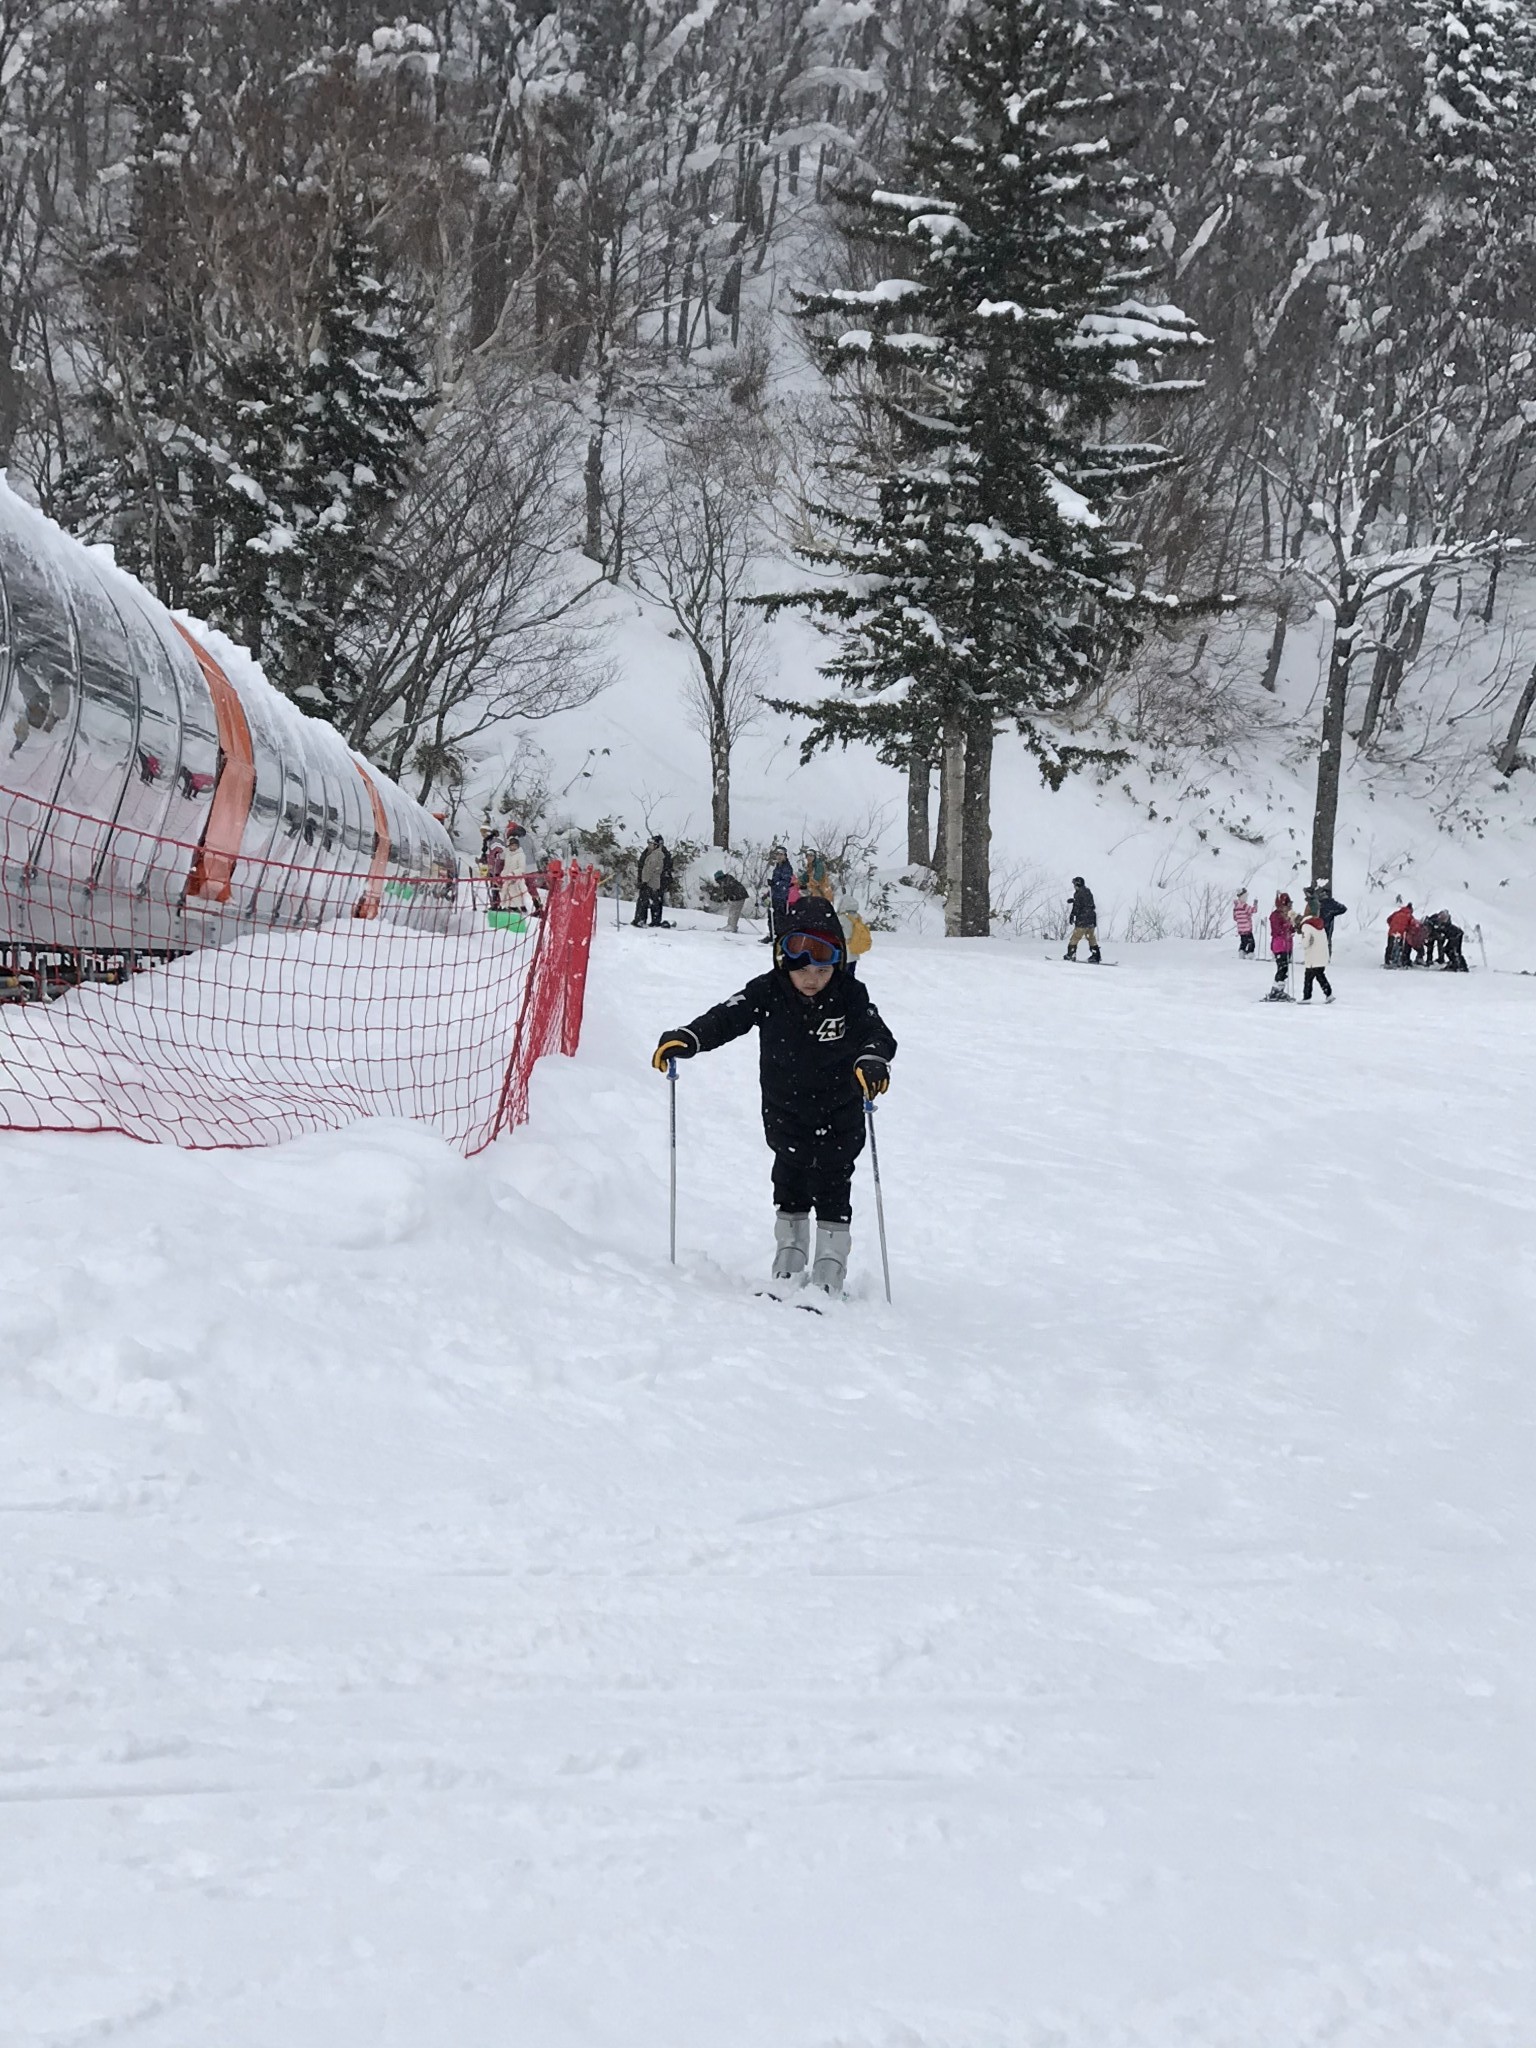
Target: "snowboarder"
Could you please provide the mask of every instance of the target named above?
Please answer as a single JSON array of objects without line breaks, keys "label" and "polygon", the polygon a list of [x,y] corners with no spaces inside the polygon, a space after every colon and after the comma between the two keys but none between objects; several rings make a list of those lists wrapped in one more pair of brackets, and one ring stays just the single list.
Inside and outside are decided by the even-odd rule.
[{"label": "snowboarder", "polygon": [[1418,924],[1411,901],[1399,906],[1387,919],[1387,936],[1384,963],[1387,969],[1409,965],[1410,935]]},{"label": "snowboarder", "polygon": [[725,905],[726,932],[733,934],[737,932],[743,904],[748,900],[748,891],[738,879],[722,870],[716,870],[714,880],[717,897]]},{"label": "snowboarder", "polygon": [[1233,922],[1239,936],[1239,956],[1247,956],[1256,954],[1256,944],[1254,936],[1254,923],[1258,908],[1248,897],[1247,888],[1239,888],[1232,906]]},{"label": "snowboarder", "polygon": [[778,846],[771,851],[774,864],[769,877],[769,928],[764,943],[772,943],[782,932],[791,897],[791,892],[797,890],[795,871],[784,847]]},{"label": "snowboarder", "polygon": [[[758,1027],[764,1132],[773,1154],[773,1193],[776,1210],[773,1278],[790,1282],[808,1275],[810,1284],[835,1297],[843,1290],[851,1239],[851,1179],[866,1136],[865,1103],[886,1091],[896,1043],[861,984],[845,971],[845,937],[835,911],[818,897],[806,896],[792,909],[774,947],[774,968],[685,1026],[662,1033],[651,1064],[664,1073],[669,1061],[716,1049]],[[814,1209],[818,1229],[812,1258],[809,1223]]]},{"label": "snowboarder", "polygon": [[1076,961],[1078,944],[1086,939],[1090,949],[1089,956],[1090,964],[1101,964],[1101,954],[1096,933],[1096,908],[1093,896],[1082,875],[1073,878],[1073,895],[1069,911],[1072,927],[1064,958]]},{"label": "snowboarder", "polygon": [[671,874],[671,858],[660,834],[652,834],[638,864],[636,909],[632,922],[636,927],[661,925],[665,890]]},{"label": "snowboarder", "polygon": [[1333,1003],[1334,997],[1327,973],[1331,952],[1324,917],[1315,909],[1303,919],[1301,929],[1302,951],[1304,974],[1303,1002],[1311,1002],[1314,985],[1320,987],[1326,1002]]},{"label": "snowboarder", "polygon": [[1291,1000],[1287,985],[1294,946],[1294,938],[1297,922],[1289,893],[1277,892],[1274,908],[1270,916],[1271,949],[1276,963],[1274,982],[1268,994],[1268,1000],[1283,1001]]}]

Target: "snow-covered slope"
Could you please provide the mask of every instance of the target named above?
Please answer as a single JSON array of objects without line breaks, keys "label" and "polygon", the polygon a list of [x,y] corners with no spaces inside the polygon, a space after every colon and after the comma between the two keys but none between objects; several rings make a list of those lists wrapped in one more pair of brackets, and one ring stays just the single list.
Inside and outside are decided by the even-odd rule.
[{"label": "snow-covered slope", "polygon": [[681,1077],[681,1269],[666,1267],[665,1087],[644,1064],[653,1037],[763,962],[745,938],[601,932],[583,1053],[540,1071],[531,1125],[471,1165],[416,1128],[376,1124],[251,1155],[185,1155],[108,1138],[5,1139],[0,1297],[7,1565],[0,1630],[0,2039],[13,2048],[130,2040],[153,2048],[981,2048],[1523,2048],[1536,2034],[1532,1330],[1530,1045],[1536,982],[1378,972],[1365,945],[1343,949],[1333,1010],[1264,1008],[1265,970],[1209,945],[1126,949],[1116,973],[1070,968],[1026,946],[880,943],[868,977],[902,1044],[881,1130],[897,1304],[879,1300],[867,1175],[859,1175],[854,1301],[819,1319],[753,1297],[770,1236],[750,1045],[691,1064]]}]

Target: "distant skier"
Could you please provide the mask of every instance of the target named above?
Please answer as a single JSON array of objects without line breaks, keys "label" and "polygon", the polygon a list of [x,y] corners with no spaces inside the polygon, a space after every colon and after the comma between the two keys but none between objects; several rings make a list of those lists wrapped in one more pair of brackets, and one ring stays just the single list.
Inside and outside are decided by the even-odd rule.
[{"label": "distant skier", "polygon": [[784,847],[773,848],[774,865],[769,876],[769,898],[770,906],[769,929],[764,942],[771,943],[782,933],[792,894],[798,892],[795,870]]},{"label": "distant skier", "polygon": [[855,904],[845,903],[840,916],[847,932],[847,971],[851,974],[857,974],[859,962],[872,948],[873,934]]},{"label": "distant skier", "polygon": [[638,864],[637,877],[637,898],[633,923],[636,927],[661,925],[665,890],[671,871],[671,857],[660,834],[652,834]]},{"label": "distant skier", "polygon": [[809,1282],[832,1296],[842,1293],[851,1241],[851,1183],[854,1165],[865,1143],[865,1102],[887,1091],[896,1044],[861,983],[845,972],[845,938],[835,911],[818,897],[805,896],[792,908],[775,945],[773,969],[683,1027],[663,1033],[651,1062],[662,1073],[668,1061],[715,1049],[759,1028],[763,1128],[773,1155],[773,1194],[776,1209],[774,1279],[788,1282],[805,1276],[810,1255],[810,1215],[814,1211],[818,1226]]},{"label": "distant skier", "polygon": [[493,912],[500,912],[502,908],[502,882],[506,865],[506,850],[499,837],[494,834],[485,842],[483,850],[483,864],[489,885],[489,909]]},{"label": "distant skier", "polygon": [[506,831],[507,850],[505,864],[507,883],[505,891],[506,907],[537,917],[542,915],[540,900],[532,878],[538,870],[527,843],[526,827],[509,821]]},{"label": "distant skier", "polygon": [[1327,973],[1331,950],[1323,916],[1314,910],[1303,919],[1301,929],[1302,952],[1304,975],[1303,1002],[1311,1002],[1314,985],[1320,987],[1326,1002],[1333,1003],[1334,997]]},{"label": "distant skier", "polygon": [[1271,950],[1275,960],[1275,977],[1267,999],[1278,1001],[1292,1000],[1287,985],[1290,971],[1297,920],[1289,893],[1277,892],[1274,908],[1270,916],[1270,932]]},{"label": "distant skier", "polygon": [[735,877],[722,870],[716,870],[714,877],[716,893],[725,908],[726,932],[733,934],[737,933],[743,904],[748,900],[748,892],[744,885]]},{"label": "distant skier", "polygon": [[1096,908],[1094,898],[1082,875],[1073,878],[1073,895],[1069,911],[1072,927],[1064,958],[1076,961],[1078,944],[1086,939],[1090,949],[1089,956],[1090,964],[1101,964],[1101,955],[1096,932]]},{"label": "distant skier", "polygon": [[803,868],[798,878],[799,891],[804,895],[817,897],[831,905],[835,899],[835,890],[826,858],[817,850],[813,848],[807,851]]},{"label": "distant skier", "polygon": [[1254,924],[1258,907],[1249,899],[1246,888],[1239,888],[1232,906],[1233,922],[1239,936],[1239,956],[1249,956],[1256,954],[1256,943],[1254,935]]},{"label": "distant skier", "polygon": [[1389,969],[1408,966],[1411,935],[1419,923],[1415,916],[1413,905],[1410,901],[1401,905],[1388,916],[1384,966]]}]

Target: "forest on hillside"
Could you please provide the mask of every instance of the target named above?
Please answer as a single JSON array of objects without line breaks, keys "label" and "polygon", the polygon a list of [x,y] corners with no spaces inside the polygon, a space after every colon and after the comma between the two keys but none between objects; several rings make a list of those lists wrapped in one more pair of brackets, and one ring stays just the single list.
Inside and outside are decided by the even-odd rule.
[{"label": "forest on hillside", "polygon": [[870,744],[909,774],[909,857],[941,865],[959,930],[987,928],[988,759],[996,732],[1020,731],[1054,779],[1145,742],[1219,746],[1275,685],[1291,634],[1320,614],[1331,628],[1312,742],[1322,763],[1312,868],[1326,876],[1344,747],[1390,771],[1425,745],[1412,708],[1452,641],[1471,644],[1493,773],[1517,775],[1536,689],[1524,624],[1536,392],[1536,9],[1522,0],[1245,0],[1192,8],[1099,0],[449,0],[407,18],[345,0],[0,0],[0,457],[18,487],[153,588],[252,646],[273,681],[437,807],[454,810],[468,769],[499,728],[582,703],[618,661],[593,595],[616,581],[664,610],[687,656],[691,712],[711,751],[714,838],[729,845],[731,745],[762,708],[762,597],[831,592],[827,703],[799,722],[809,742]]}]

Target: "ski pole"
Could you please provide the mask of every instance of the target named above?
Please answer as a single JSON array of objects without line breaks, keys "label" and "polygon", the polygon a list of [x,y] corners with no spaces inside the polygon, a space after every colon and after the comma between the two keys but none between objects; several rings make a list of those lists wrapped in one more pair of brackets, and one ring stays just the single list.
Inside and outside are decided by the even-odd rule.
[{"label": "ski pole", "polygon": [[675,1059],[669,1059],[667,1065],[670,1117],[670,1264],[676,1266],[677,1207],[677,1064]]},{"label": "ski pole", "polygon": [[877,1216],[886,1301],[889,1305],[892,1299],[882,1190],[876,1136],[874,1101],[867,1099],[865,1105],[875,1191]]}]

